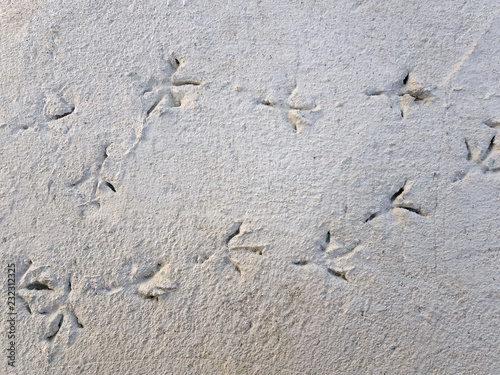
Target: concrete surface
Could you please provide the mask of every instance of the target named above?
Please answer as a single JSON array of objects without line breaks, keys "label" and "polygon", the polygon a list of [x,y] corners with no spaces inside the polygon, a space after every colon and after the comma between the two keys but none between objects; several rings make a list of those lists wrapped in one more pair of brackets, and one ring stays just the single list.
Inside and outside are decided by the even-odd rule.
[{"label": "concrete surface", "polygon": [[[498,0],[280,1],[204,1],[4,0],[0,6],[0,225],[3,298],[0,303],[2,328],[0,374],[464,374],[500,374],[500,304],[499,269],[500,229],[500,7]],[[9,272],[14,275],[15,307],[8,302]],[[14,368],[9,358],[11,340],[14,344]],[[15,338],[8,340],[13,315]]]}]

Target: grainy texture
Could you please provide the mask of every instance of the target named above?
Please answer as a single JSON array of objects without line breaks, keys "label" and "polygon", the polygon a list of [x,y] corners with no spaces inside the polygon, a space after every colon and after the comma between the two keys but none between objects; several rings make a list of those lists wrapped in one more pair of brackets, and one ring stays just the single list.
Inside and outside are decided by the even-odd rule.
[{"label": "grainy texture", "polygon": [[[500,306],[499,267],[500,229],[500,8],[498,0],[346,1],[204,1],[4,0],[0,6],[0,240],[2,269],[16,263],[16,368],[7,365],[7,330],[2,328],[0,374],[491,374],[500,374]],[[1,327],[7,327],[7,271],[2,272]]]}]

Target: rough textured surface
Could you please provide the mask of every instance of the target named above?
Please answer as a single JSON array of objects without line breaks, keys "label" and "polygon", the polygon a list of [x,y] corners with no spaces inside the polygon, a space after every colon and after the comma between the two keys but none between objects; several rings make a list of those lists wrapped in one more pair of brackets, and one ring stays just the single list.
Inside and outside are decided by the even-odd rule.
[{"label": "rough textured surface", "polygon": [[2,279],[1,324],[7,328],[7,264],[16,263],[16,368],[8,366],[6,328],[2,328],[1,374],[499,374],[500,134],[500,8],[497,0],[391,1],[207,1],[195,0],[145,1],[23,0],[0,4],[0,210]]}]

